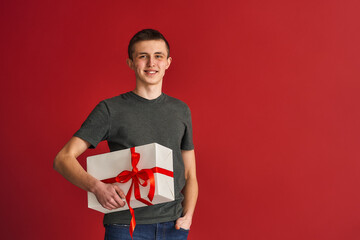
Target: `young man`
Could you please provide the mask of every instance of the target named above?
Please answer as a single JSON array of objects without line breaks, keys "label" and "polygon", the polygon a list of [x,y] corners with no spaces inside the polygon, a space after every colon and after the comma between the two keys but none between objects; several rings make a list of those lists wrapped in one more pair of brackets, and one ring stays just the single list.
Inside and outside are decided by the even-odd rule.
[{"label": "young man", "polygon": [[[94,193],[101,205],[110,210],[125,206],[125,193],[120,188],[113,184],[106,184],[96,179],[90,175],[82,168],[77,159],[87,148],[95,148],[100,141],[107,140],[110,151],[114,151],[155,142],[167,147],[173,150],[174,181],[175,187],[175,201],[134,209],[137,223],[132,239],[186,239],[190,228],[198,194],[198,186],[196,177],[195,158],[192,136],[192,128],[190,111],[186,104],[181,101],[162,93],[162,84],[165,71],[169,68],[171,61],[169,44],[160,32],[150,29],[146,29],[136,33],[129,43],[127,64],[135,72],[136,86],[134,90],[100,102],[91,113],[81,127],[57,155],[54,161],[54,168],[68,180],[75,185],[87,191]],[[105,239],[130,239],[129,226],[131,216],[128,210],[104,214]]]}]

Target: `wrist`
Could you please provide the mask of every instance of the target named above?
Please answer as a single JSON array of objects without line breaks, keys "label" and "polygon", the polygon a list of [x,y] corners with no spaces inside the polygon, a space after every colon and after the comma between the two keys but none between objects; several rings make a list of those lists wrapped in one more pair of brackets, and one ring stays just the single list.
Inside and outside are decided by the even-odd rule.
[{"label": "wrist", "polygon": [[97,194],[95,193],[99,190],[97,189],[100,189],[102,184],[104,184],[104,183],[96,179],[92,179],[90,182],[88,189],[89,189],[89,192],[91,192],[95,194]]},{"label": "wrist", "polygon": [[184,213],[182,217],[187,220],[189,221],[193,221],[192,220],[193,215],[189,213],[186,213],[185,215]]}]

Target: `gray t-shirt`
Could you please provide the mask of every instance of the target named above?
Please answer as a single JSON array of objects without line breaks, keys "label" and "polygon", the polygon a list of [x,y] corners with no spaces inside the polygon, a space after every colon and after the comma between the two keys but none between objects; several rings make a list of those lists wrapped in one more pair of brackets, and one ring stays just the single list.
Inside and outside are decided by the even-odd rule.
[{"label": "gray t-shirt", "polygon": [[[184,171],[184,165],[181,154],[181,150],[190,150],[194,149],[192,137],[192,131],[191,114],[187,105],[183,102],[179,100],[162,93],[158,98],[151,100],[146,99],[132,92],[128,92],[118,96],[102,101],[98,104],[90,114],[81,127],[74,135],[90,143],[90,148],[95,148],[102,140],[107,140],[110,151],[120,150],[155,142],[160,144],[173,150],[174,181],[175,189],[175,201],[141,208],[134,209],[137,223],[142,224],[156,223],[176,220],[182,213],[182,204],[183,196],[181,192],[185,184]],[[114,223],[125,224],[129,224],[131,217],[129,210],[105,214],[104,218],[104,224],[110,224]]]}]

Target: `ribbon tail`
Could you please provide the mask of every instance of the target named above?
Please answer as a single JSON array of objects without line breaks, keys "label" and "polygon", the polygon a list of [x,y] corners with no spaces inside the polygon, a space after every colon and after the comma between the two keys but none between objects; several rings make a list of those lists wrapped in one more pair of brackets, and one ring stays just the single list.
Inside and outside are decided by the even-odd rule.
[{"label": "ribbon tail", "polygon": [[141,202],[145,204],[146,205],[150,206],[153,205],[152,203],[142,198],[140,193],[139,184],[138,180],[137,179],[133,179],[134,185],[134,193],[135,199],[136,199]]},{"label": "ribbon tail", "polygon": [[133,233],[135,229],[136,223],[134,213],[133,207],[132,209],[129,204],[131,202],[128,202],[129,209],[132,216],[130,224],[130,226],[129,230],[131,238],[133,239]]},{"label": "ribbon tail", "polygon": [[131,219],[129,230],[131,238],[133,239],[133,233],[135,229],[136,224],[134,212],[133,208],[130,205],[130,200],[132,192],[132,187],[133,189],[134,182],[132,182],[129,189],[127,194],[126,197],[126,201],[128,205],[132,218]]},{"label": "ribbon tail", "polygon": [[149,192],[148,195],[149,200],[152,201],[154,197],[155,189],[155,181],[154,172],[150,169],[145,169],[143,170],[147,173],[150,186]]}]

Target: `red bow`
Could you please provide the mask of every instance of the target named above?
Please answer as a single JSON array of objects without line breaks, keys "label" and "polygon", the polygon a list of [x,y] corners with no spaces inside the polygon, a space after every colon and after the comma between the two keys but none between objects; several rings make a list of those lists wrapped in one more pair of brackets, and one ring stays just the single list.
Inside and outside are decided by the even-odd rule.
[{"label": "red bow", "polygon": [[125,170],[120,173],[116,177],[102,180],[102,182],[107,183],[113,183],[117,182],[121,183],[125,183],[132,179],[132,182],[128,191],[126,195],[126,201],[129,207],[130,212],[132,217],[130,224],[130,234],[132,239],[133,234],[136,224],[134,212],[130,205],[130,201],[133,185],[134,187],[134,195],[137,200],[147,205],[153,205],[152,203],[142,198],[141,197],[139,184],[144,187],[147,186],[149,179],[150,187],[149,192],[147,196],[151,202],[154,196],[155,190],[155,182],[154,173],[160,173],[168,176],[173,177],[173,172],[162,168],[155,167],[151,169],[143,169],[139,171],[137,168],[137,165],[140,159],[140,154],[135,152],[135,148],[134,147],[129,150],[131,150],[131,157],[132,171]]}]

